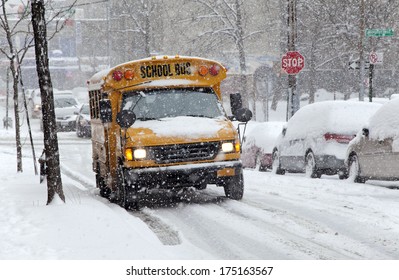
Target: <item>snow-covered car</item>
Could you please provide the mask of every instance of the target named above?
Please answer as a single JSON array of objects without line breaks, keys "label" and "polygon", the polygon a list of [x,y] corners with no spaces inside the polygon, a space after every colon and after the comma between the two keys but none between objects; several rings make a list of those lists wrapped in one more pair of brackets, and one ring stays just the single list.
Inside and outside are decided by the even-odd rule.
[{"label": "snow-covered car", "polygon": [[[79,109],[79,104],[77,100],[73,95],[69,94],[54,94],[54,104],[56,120],[57,131],[76,131],[76,117],[78,113]],[[41,118],[41,130],[43,130],[43,122]]]},{"label": "snow-covered car", "polygon": [[256,125],[245,137],[245,141],[242,147],[242,157],[241,155],[242,163],[244,168],[256,168],[260,171],[264,171],[272,168],[272,152],[277,138],[280,133],[285,122],[264,122]]},{"label": "snow-covered car", "polygon": [[90,109],[89,104],[83,104],[80,109],[77,116],[76,121],[76,132],[78,137],[91,137],[91,133],[90,114]]},{"label": "snow-covered car", "polygon": [[349,172],[349,179],[357,182],[364,183],[367,179],[390,180],[399,180],[399,109],[399,98],[395,98],[381,107],[370,119],[369,124],[365,126],[349,144],[347,152],[346,162]]},{"label": "snow-covered car", "polygon": [[348,144],[355,136],[358,131],[366,124],[368,120],[382,105],[381,104],[366,102],[344,101],[329,101],[319,102],[307,105],[298,110],[283,129],[281,134],[278,138],[276,146],[273,151],[273,171],[278,174],[283,174],[287,172],[305,173],[307,177],[316,178],[320,178],[322,174],[332,175],[338,174],[340,179],[346,178],[348,173],[344,161]]}]

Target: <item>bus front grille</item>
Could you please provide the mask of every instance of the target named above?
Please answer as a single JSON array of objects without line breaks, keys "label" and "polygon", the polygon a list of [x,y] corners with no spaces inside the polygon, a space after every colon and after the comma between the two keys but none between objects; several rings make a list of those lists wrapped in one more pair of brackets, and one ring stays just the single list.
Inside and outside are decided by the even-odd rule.
[{"label": "bus front grille", "polygon": [[151,148],[155,161],[160,164],[175,163],[182,162],[197,161],[214,159],[218,153],[220,145],[219,142],[209,142],[205,143],[178,144],[171,145],[153,147]]}]

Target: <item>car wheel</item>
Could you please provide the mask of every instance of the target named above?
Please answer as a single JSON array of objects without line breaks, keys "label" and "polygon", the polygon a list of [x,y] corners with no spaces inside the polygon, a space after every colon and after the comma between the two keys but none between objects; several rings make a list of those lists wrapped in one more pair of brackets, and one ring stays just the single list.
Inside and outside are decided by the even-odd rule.
[{"label": "car wheel", "polygon": [[313,152],[310,152],[306,155],[305,160],[305,171],[306,177],[311,178],[319,178],[321,177],[321,173],[317,168],[315,158]]},{"label": "car wheel", "polygon": [[277,149],[275,150],[272,155],[272,173],[276,174],[283,175],[285,174],[285,170],[281,168],[280,160]]},{"label": "car wheel", "polygon": [[259,152],[256,154],[255,163],[255,170],[262,171],[266,171],[266,168],[262,165],[261,158],[262,156],[261,152]]},{"label": "car wheel", "polygon": [[135,210],[139,210],[139,200],[137,194],[137,190],[133,187],[135,186],[130,187],[126,182],[123,173],[123,168],[122,166],[118,166],[117,171],[117,192],[116,196],[117,202],[119,205],[127,210],[133,209]]},{"label": "car wheel", "polygon": [[365,183],[365,181],[366,181],[364,177],[360,176],[360,168],[358,156],[355,154],[354,154],[350,156],[349,161],[349,175],[348,179],[353,182],[358,183]]},{"label": "car wheel", "polygon": [[83,137],[81,130],[80,131],[79,126],[76,126],[76,133],[78,137]]},{"label": "car wheel", "polygon": [[226,179],[226,181],[224,184],[224,189],[226,197],[235,200],[241,200],[243,196],[244,190],[244,186],[243,175],[241,174],[237,176],[236,176]]}]

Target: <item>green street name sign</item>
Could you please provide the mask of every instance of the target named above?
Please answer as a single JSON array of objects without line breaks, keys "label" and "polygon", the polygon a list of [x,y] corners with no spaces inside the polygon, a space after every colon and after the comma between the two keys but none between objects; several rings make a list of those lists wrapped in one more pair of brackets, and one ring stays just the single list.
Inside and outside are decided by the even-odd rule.
[{"label": "green street name sign", "polygon": [[366,36],[369,37],[376,37],[393,36],[394,34],[394,33],[393,29],[367,29],[366,32]]}]

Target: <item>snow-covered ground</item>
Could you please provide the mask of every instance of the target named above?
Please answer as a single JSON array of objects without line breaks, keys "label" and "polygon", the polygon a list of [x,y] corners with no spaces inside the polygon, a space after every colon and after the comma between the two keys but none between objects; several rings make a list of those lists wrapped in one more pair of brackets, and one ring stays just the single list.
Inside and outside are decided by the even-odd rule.
[{"label": "snow-covered ground", "polygon": [[[47,192],[45,184],[39,184],[39,177],[34,175],[31,147],[25,125],[22,129],[23,149],[23,173],[17,173],[14,136],[13,129],[7,131],[0,126],[0,256],[0,260],[248,260],[399,260],[399,183],[372,181],[362,185],[338,180],[337,176],[324,176],[320,179],[309,179],[300,174],[284,176],[250,170],[244,171],[245,191],[243,201],[232,201],[225,198],[222,189],[212,186],[203,191],[191,190],[178,202],[155,196],[156,202],[145,206],[141,212],[127,211],[99,196],[91,169],[91,144],[89,139],[80,139],[72,132],[58,134],[62,166],[62,177],[66,200],[66,204],[59,201],[46,207]],[[38,120],[32,120],[36,154],[41,154],[42,140]],[[0,103],[0,117],[4,117],[4,106]]]}]

